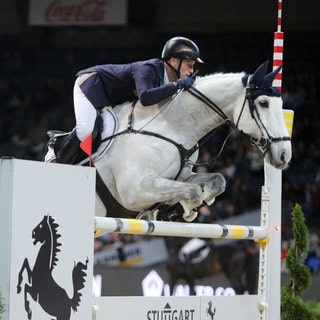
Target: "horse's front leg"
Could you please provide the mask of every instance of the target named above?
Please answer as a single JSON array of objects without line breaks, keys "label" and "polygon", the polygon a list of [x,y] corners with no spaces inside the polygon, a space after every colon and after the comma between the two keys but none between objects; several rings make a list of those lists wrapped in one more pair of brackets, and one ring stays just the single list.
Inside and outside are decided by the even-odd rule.
[{"label": "horse's front leg", "polygon": [[214,203],[216,197],[222,193],[224,192],[226,185],[226,181],[224,177],[219,173],[193,173],[185,180],[186,182],[195,184],[200,185],[203,193],[203,201],[208,205],[210,205]]},{"label": "horse's front leg", "polygon": [[21,291],[21,285],[23,278],[23,276],[22,276],[25,269],[27,271],[28,279],[29,284],[31,280],[31,276],[32,272],[27,259],[26,257],[19,272],[18,276],[17,293],[19,294]]},{"label": "horse's front leg", "polygon": [[132,210],[136,210],[138,206],[148,208],[157,203],[165,204],[170,206],[179,203],[182,205],[184,213],[183,214],[183,218],[188,221],[196,218],[196,214],[191,210],[201,205],[203,201],[203,193],[200,185],[193,183],[186,183],[186,182],[170,180],[165,178],[151,176],[143,178],[134,188],[132,185],[123,192],[126,196],[122,200],[124,206]]}]

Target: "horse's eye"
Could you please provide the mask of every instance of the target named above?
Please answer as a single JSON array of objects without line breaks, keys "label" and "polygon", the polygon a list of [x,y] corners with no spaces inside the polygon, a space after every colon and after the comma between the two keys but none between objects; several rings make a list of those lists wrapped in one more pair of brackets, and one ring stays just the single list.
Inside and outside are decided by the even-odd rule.
[{"label": "horse's eye", "polygon": [[269,106],[269,104],[267,100],[261,100],[260,102],[259,100],[259,105],[263,108],[268,108]]}]

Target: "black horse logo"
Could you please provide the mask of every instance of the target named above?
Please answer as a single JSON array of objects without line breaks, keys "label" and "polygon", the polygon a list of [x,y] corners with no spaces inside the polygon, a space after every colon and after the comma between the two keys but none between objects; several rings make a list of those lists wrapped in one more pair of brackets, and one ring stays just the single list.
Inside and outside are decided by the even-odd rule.
[{"label": "black horse logo", "polygon": [[84,287],[88,260],[84,263],[79,262],[75,264],[72,272],[73,288],[73,295],[70,299],[65,290],[56,283],[52,276],[52,272],[58,260],[56,255],[60,250],[61,245],[58,241],[61,235],[57,233],[57,229],[58,225],[51,216],[47,215],[42,220],[34,229],[32,235],[34,245],[40,242],[41,244],[33,269],[31,269],[27,258],[25,258],[18,276],[18,282],[17,289],[18,295],[21,291],[21,285],[23,278],[23,272],[26,270],[28,277],[28,282],[24,284],[24,300],[26,313],[29,320],[32,319],[32,312],[28,298],[28,293],[33,300],[39,303],[43,310],[51,316],[54,316],[56,320],[70,320],[71,308],[76,312],[81,300],[81,294],[79,291]]},{"label": "black horse logo", "polygon": [[214,320],[214,317],[216,312],[216,308],[215,307],[213,311],[212,308],[212,301],[209,301],[208,304],[207,311],[207,315],[210,316],[211,320]]}]

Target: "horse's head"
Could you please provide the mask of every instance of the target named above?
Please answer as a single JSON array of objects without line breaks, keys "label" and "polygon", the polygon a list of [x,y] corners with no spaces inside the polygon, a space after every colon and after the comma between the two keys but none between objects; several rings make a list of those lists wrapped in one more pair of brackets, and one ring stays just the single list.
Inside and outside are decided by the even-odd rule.
[{"label": "horse's head", "polygon": [[38,243],[38,242],[43,243],[49,238],[50,238],[49,217],[50,216],[44,216],[40,223],[32,230],[32,238],[34,239],[33,243],[34,245]]},{"label": "horse's head", "polygon": [[54,220],[51,216],[47,215],[45,215],[39,224],[33,229],[32,233],[32,237],[34,240],[34,245],[38,243],[38,242],[43,243],[50,240],[52,243],[56,243],[58,238],[60,237],[59,233],[58,235],[56,229],[58,225],[54,222]]},{"label": "horse's head", "polygon": [[234,113],[234,122],[238,129],[250,136],[252,142],[262,151],[265,156],[266,161],[276,168],[281,169],[287,167],[292,155],[290,139],[283,115],[281,93],[271,85],[275,77],[280,70],[281,66],[276,69],[267,75],[268,62],[266,62],[257,69],[253,75],[245,75],[242,79],[244,85],[246,89],[246,95],[244,103],[237,108]]},{"label": "horse's head", "polygon": [[50,237],[49,226],[49,216],[44,216],[40,223],[33,229],[32,233],[32,237],[34,240],[33,245],[37,244],[38,242],[42,243],[46,241],[47,237]]}]

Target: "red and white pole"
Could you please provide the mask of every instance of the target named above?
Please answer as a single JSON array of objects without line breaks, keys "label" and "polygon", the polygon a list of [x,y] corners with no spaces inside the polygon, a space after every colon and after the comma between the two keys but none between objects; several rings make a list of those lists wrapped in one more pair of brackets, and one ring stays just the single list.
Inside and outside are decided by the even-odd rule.
[{"label": "red and white pole", "polygon": [[[262,295],[263,299],[259,306],[260,315],[259,320],[280,320],[281,300],[280,289],[281,291],[281,228],[282,174],[281,170],[276,169],[264,161],[264,184],[261,195],[261,226],[265,226],[268,230],[269,234],[269,242],[260,246],[259,277],[258,293]],[[284,35],[281,30],[282,20],[282,0],[278,0],[277,30],[274,34],[273,70],[283,64],[283,45]],[[281,93],[282,89],[282,69],[273,80],[273,86],[277,88]]]},{"label": "red and white pole", "polygon": [[[273,70],[275,69],[283,63],[283,50],[284,38],[284,34],[281,30],[282,24],[282,0],[278,0],[278,9],[277,26],[277,30],[274,34],[274,40],[273,61]],[[282,70],[280,70],[280,71],[276,76],[274,80],[273,85],[275,87],[281,92],[282,90]]]}]

